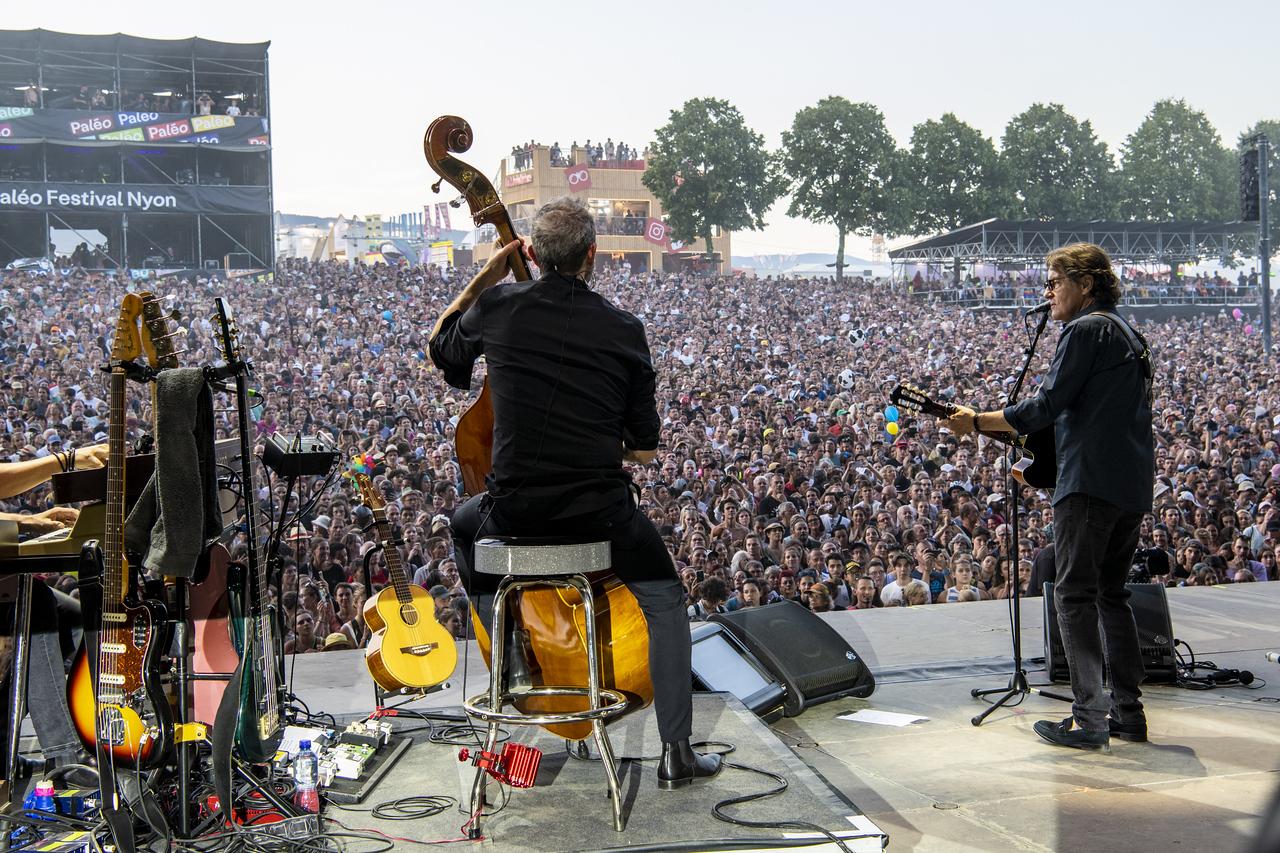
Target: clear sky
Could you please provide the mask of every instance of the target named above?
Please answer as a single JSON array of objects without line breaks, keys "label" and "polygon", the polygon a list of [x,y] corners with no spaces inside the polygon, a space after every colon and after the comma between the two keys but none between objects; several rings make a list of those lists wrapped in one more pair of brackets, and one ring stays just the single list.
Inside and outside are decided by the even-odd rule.
[{"label": "clear sky", "polygon": [[[833,93],[879,106],[899,144],[907,143],[913,125],[950,111],[997,140],[1009,118],[1035,101],[1058,102],[1093,127],[1114,151],[1159,98],[1180,97],[1207,114],[1229,144],[1256,119],[1280,117],[1275,85],[1280,64],[1280,3],[1097,0],[996,2],[724,2],[649,0],[581,2],[297,2],[224,0],[210,4],[58,0],[50,3],[8,4],[0,26],[174,38],[195,35],[226,41],[269,41],[276,206],[286,212],[322,215],[406,212],[431,200],[432,175],[422,156],[421,137],[432,117],[454,112],[472,123],[476,145],[464,157],[491,175],[512,145],[531,138],[543,143],[611,139],[643,148],[671,111],[690,97],[713,96],[731,100],[772,148],[799,109]],[[835,251],[833,230],[788,218],[784,199],[769,214],[765,231],[734,234],[734,255]],[[866,254],[867,242],[858,240],[849,251]]]}]

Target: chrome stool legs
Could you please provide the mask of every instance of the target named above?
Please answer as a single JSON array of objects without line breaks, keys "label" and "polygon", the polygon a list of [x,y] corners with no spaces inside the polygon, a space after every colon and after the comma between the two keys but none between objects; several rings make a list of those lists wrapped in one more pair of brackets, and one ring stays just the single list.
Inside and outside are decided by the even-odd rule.
[{"label": "chrome stool legs", "polygon": [[[621,832],[625,828],[618,770],[605,724],[611,718],[626,710],[629,701],[620,692],[601,687],[593,591],[587,578],[579,573],[554,577],[522,577],[511,575],[504,577],[495,593],[490,630],[491,649],[489,690],[463,702],[467,715],[488,723],[484,751],[495,752],[500,725],[549,725],[590,721],[594,739],[606,772],[615,830]],[[506,634],[504,630],[508,596],[526,587],[547,585],[577,590],[583,602],[588,675],[587,687],[551,686],[533,687],[518,694],[519,698],[546,696],[581,696],[587,699],[587,708],[581,711],[532,714],[505,713],[502,709],[517,696],[507,691],[505,682]],[[468,833],[473,839],[480,836],[480,819],[483,813],[488,772],[478,765],[472,785]]]}]

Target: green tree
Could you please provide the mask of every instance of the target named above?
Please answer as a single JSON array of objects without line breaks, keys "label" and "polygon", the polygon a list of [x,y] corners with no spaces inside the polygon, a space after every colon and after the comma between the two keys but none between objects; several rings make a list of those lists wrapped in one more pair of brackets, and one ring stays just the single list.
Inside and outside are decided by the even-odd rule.
[{"label": "green tree", "polygon": [[1203,113],[1188,106],[1185,101],[1171,99],[1157,102],[1141,124],[1126,140],[1122,148],[1121,189],[1121,212],[1129,218],[1152,220],[1226,220],[1238,218],[1238,175],[1235,156],[1222,145],[1219,134]]},{"label": "green tree", "polygon": [[834,225],[838,234],[836,269],[837,280],[843,279],[846,234],[899,233],[904,222],[897,196],[890,187],[899,160],[895,143],[885,126],[883,115],[870,103],[854,103],[840,96],[830,96],[796,113],[791,128],[782,133],[782,170],[792,194],[788,215]]},{"label": "green tree", "polygon": [[1112,185],[1114,162],[1104,143],[1098,140],[1089,121],[1079,121],[1058,104],[1037,104],[1011,119],[1006,127],[1002,140],[1001,161],[1008,184],[1012,189],[1011,207],[1014,214],[1036,219],[1091,220],[1112,217],[1115,209]]},{"label": "green tree", "polygon": [[667,124],[657,130],[642,181],[661,203],[674,237],[685,241],[703,237],[708,255],[712,253],[712,227],[728,230],[763,229],[765,214],[783,192],[775,158],[765,149],[763,137],[747,127],[738,109],[725,100],[705,98],[688,100],[679,110],[673,110]]},{"label": "green tree", "polygon": [[906,158],[905,179],[911,233],[920,234],[949,230],[1003,214],[1007,205],[999,157],[992,140],[951,113],[947,113],[937,120],[929,120],[915,126]]}]

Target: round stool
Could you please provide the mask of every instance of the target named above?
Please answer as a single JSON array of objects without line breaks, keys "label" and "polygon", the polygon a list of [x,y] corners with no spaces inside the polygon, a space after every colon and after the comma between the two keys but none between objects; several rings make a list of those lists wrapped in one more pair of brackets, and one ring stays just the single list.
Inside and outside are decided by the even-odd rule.
[{"label": "round stool", "polygon": [[[611,565],[611,546],[609,542],[582,542],[564,538],[490,537],[475,542],[473,572],[503,576],[494,597],[490,630],[491,649],[489,690],[463,702],[467,715],[487,723],[486,753],[495,751],[500,726],[545,725],[589,722],[606,772],[616,831],[624,831],[619,779],[605,723],[626,710],[629,702],[622,693],[601,687],[594,599],[587,573],[607,570]],[[508,598],[512,593],[533,586],[550,586],[577,590],[583,602],[588,678],[587,686],[567,685],[535,686],[519,692],[518,697],[569,696],[586,697],[587,707],[580,711],[527,714],[502,711],[517,696],[507,690],[503,675],[507,633],[503,629]],[[471,837],[479,837],[479,818],[483,808],[487,771],[478,766],[471,795]]]}]

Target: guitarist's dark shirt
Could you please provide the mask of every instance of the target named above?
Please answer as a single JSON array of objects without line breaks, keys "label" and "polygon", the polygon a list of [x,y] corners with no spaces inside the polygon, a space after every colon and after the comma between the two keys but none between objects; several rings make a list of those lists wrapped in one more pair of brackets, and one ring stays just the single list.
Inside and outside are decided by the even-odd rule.
[{"label": "guitarist's dark shirt", "polygon": [[655,374],[642,321],[617,307],[580,281],[550,272],[538,280],[494,286],[485,291],[465,313],[448,316],[430,347],[430,355],[451,387],[470,388],[473,362],[484,354],[495,415],[493,469],[488,491],[499,496],[504,509],[525,520],[588,516],[617,508],[630,501],[629,476],[621,469],[623,448],[656,450],[661,429],[655,402]]},{"label": "guitarist's dark shirt", "polygon": [[1082,493],[1107,501],[1127,511],[1146,512],[1152,508],[1154,475],[1152,415],[1143,367],[1126,336],[1110,318],[1089,315],[1101,310],[1115,315],[1115,310],[1094,304],[1085,307],[1065,325],[1059,339],[1053,362],[1039,393],[1003,410],[1004,417],[1021,434],[1028,434],[1053,424],[1057,449],[1058,476],[1053,499],[1055,504],[1072,494]]}]

